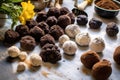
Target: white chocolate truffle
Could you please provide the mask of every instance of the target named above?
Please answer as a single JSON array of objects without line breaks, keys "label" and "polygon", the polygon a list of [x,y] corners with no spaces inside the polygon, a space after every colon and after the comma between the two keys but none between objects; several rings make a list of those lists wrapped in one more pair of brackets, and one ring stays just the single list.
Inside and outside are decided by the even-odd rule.
[{"label": "white chocolate truffle", "polygon": [[90,49],[96,52],[102,52],[104,50],[105,46],[104,40],[103,39],[99,37],[100,38],[97,38],[93,39],[90,43]]},{"label": "white chocolate truffle", "polygon": [[15,46],[12,46],[8,48],[8,52],[9,56],[14,58],[18,56],[20,52],[19,48]]},{"label": "white chocolate truffle", "polygon": [[32,54],[30,57],[30,59],[32,66],[40,66],[42,62],[42,58],[37,54]]},{"label": "white chocolate truffle", "polygon": [[81,46],[88,46],[89,44],[91,39],[90,38],[89,34],[87,33],[78,33],[75,38],[76,43]]},{"label": "white chocolate truffle", "polygon": [[22,52],[19,53],[19,56],[20,60],[26,60],[27,56],[27,52],[22,51]]},{"label": "white chocolate truffle", "polygon": [[78,25],[72,24],[70,25],[68,25],[65,29],[66,34],[70,37],[72,38],[76,38],[75,37],[79,32],[80,34],[80,27]]},{"label": "white chocolate truffle", "polygon": [[73,41],[66,41],[63,45],[63,50],[65,54],[70,55],[74,55],[76,53],[77,49],[77,44]]},{"label": "white chocolate truffle", "polygon": [[17,72],[21,72],[25,70],[26,68],[25,63],[23,62],[19,62],[17,68]]},{"label": "white chocolate truffle", "polygon": [[70,40],[70,38],[66,35],[65,34],[59,37],[59,42],[62,46],[64,42]]}]

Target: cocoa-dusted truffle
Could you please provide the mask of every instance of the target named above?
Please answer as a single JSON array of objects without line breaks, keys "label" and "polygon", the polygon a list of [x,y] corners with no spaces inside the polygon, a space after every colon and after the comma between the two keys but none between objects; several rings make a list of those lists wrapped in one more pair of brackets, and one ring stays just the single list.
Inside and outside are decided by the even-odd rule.
[{"label": "cocoa-dusted truffle", "polygon": [[50,34],[48,34],[44,35],[44,36],[40,38],[40,46],[42,47],[46,44],[48,44],[46,43],[55,44],[55,40],[54,39]]},{"label": "cocoa-dusted truffle", "polygon": [[92,51],[88,51],[82,54],[80,60],[81,58],[81,61],[85,67],[91,69],[95,63],[99,62],[100,61],[100,57],[99,56],[96,52]]},{"label": "cocoa-dusted truffle", "polygon": [[60,15],[60,10],[59,9],[55,7],[51,7],[48,11],[47,15],[50,16],[55,16],[57,19]]},{"label": "cocoa-dusted truffle", "polygon": [[50,34],[55,38],[53,39],[58,40],[60,36],[64,34],[64,32],[62,28],[58,25],[53,25],[50,29]]},{"label": "cocoa-dusted truffle", "polygon": [[92,29],[99,29],[101,27],[102,23],[100,20],[93,18],[89,21],[89,27]]},{"label": "cocoa-dusted truffle", "polygon": [[21,37],[22,37],[29,34],[29,29],[27,25],[20,25],[16,26],[16,27],[15,31],[19,33]]},{"label": "cocoa-dusted truffle", "polygon": [[105,59],[101,61],[96,63],[92,68],[92,73],[93,77],[97,80],[107,80],[109,76],[110,76],[112,72],[111,64],[107,59],[106,61]]},{"label": "cocoa-dusted truffle", "polygon": [[34,49],[36,45],[35,39],[31,36],[25,36],[21,38],[20,43],[21,48],[26,50],[30,51]]},{"label": "cocoa-dusted truffle", "polygon": [[112,37],[117,35],[119,31],[119,29],[117,25],[115,24],[117,23],[111,22],[107,24],[106,32],[108,35],[108,36]]},{"label": "cocoa-dusted truffle", "polygon": [[57,24],[64,29],[65,29],[67,25],[71,24],[71,20],[69,16],[65,15],[63,15],[58,18],[58,23]]},{"label": "cocoa-dusted truffle", "polygon": [[49,26],[46,22],[42,21],[43,22],[40,22],[37,26],[42,29],[45,33],[45,34],[49,33]]},{"label": "cocoa-dusted truffle", "polygon": [[47,44],[43,46],[41,52],[40,51],[40,56],[41,56],[43,61],[45,62],[49,62],[55,64],[53,63],[57,63],[60,59],[61,61],[61,56],[60,51],[56,45],[51,44]]},{"label": "cocoa-dusted truffle", "polygon": [[37,22],[35,20],[31,19],[29,20],[28,21],[27,19],[26,24],[28,27],[30,29],[37,25]]},{"label": "cocoa-dusted truffle", "polygon": [[75,15],[74,14],[70,12],[70,13],[67,14],[67,16],[69,16],[71,20],[71,24],[74,24],[75,20]]},{"label": "cocoa-dusted truffle", "polygon": [[47,17],[47,12],[43,11],[41,11],[37,13],[36,21],[38,22],[45,21],[46,21]]},{"label": "cocoa-dusted truffle", "polygon": [[60,9],[60,15],[65,15],[70,12],[68,8],[67,7],[63,7],[61,8]]},{"label": "cocoa-dusted truffle", "polygon": [[46,34],[44,32],[41,28],[40,28],[36,26],[34,27],[30,30],[30,35],[35,38],[35,40],[39,42],[41,37]]},{"label": "cocoa-dusted truffle", "polygon": [[120,46],[118,46],[115,50],[113,56],[114,61],[118,64],[120,65]]},{"label": "cocoa-dusted truffle", "polygon": [[47,18],[46,22],[50,27],[57,24],[57,20],[55,16],[51,16]]},{"label": "cocoa-dusted truffle", "polygon": [[14,31],[10,29],[6,31],[4,36],[5,36],[4,42],[5,41],[7,43],[11,43],[9,44],[17,42],[20,38],[20,37],[19,33]]},{"label": "cocoa-dusted truffle", "polygon": [[86,25],[88,21],[88,17],[85,15],[78,15],[77,20],[77,24],[80,25]]}]

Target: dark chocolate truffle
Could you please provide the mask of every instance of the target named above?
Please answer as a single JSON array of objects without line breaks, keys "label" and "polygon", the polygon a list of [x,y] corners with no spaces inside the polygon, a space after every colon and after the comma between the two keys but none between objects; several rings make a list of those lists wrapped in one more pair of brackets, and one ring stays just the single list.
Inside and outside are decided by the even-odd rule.
[{"label": "dark chocolate truffle", "polygon": [[112,72],[111,64],[107,59],[106,61],[105,59],[95,64],[92,68],[92,73],[93,77],[97,80],[107,80],[109,76],[110,76]]},{"label": "dark chocolate truffle", "polygon": [[29,29],[27,25],[20,25],[16,26],[16,27],[15,31],[19,33],[21,37],[22,37],[29,34]]},{"label": "dark chocolate truffle", "polygon": [[41,11],[37,13],[36,21],[38,22],[45,21],[46,21],[47,17],[47,13],[45,11]]},{"label": "dark chocolate truffle", "polygon": [[14,31],[10,29],[6,31],[4,36],[5,36],[4,42],[5,41],[7,43],[11,43],[9,44],[14,43],[20,39],[20,37],[19,33]]},{"label": "dark chocolate truffle", "polygon": [[36,45],[35,39],[31,36],[26,36],[22,37],[20,41],[20,45],[22,49],[30,51],[34,49]]},{"label": "dark chocolate truffle", "polygon": [[60,10],[59,9],[55,7],[51,7],[48,11],[47,15],[50,16],[55,16],[57,19],[60,15]]},{"label": "dark chocolate truffle", "polygon": [[81,61],[84,65],[85,67],[91,69],[95,63],[99,62],[100,61],[100,57],[99,56],[96,52],[92,51],[88,51],[82,54],[80,60],[81,58]]},{"label": "dark chocolate truffle", "polygon": [[64,34],[64,32],[62,28],[58,25],[53,25],[50,29],[50,34],[55,38],[53,39],[58,40],[60,36]]},{"label": "dark chocolate truffle", "polygon": [[37,22],[35,20],[31,19],[29,20],[28,21],[27,19],[26,24],[28,27],[30,29],[37,25]]},{"label": "dark chocolate truffle", "polygon": [[120,46],[118,46],[115,50],[113,56],[114,61],[118,64],[120,65]]},{"label": "dark chocolate truffle", "polygon": [[70,12],[68,8],[67,7],[63,7],[61,8],[60,9],[60,15],[65,15]]},{"label": "dark chocolate truffle", "polygon": [[88,17],[85,15],[78,15],[77,20],[77,24],[80,25],[86,25],[88,21]]},{"label": "dark chocolate truffle", "polygon": [[40,51],[40,56],[41,56],[43,61],[45,62],[49,62],[54,64],[58,62],[60,59],[61,61],[61,56],[60,51],[56,45],[51,44],[47,44],[43,46],[41,52]]},{"label": "dark chocolate truffle", "polygon": [[51,16],[47,18],[46,22],[50,27],[57,24],[57,20],[55,16]]},{"label": "dark chocolate truffle", "polygon": [[111,37],[116,36],[118,34],[119,30],[118,26],[115,24],[117,23],[111,22],[107,24],[106,33]]},{"label": "dark chocolate truffle", "polygon": [[63,15],[58,18],[58,23],[57,23],[61,28],[65,29],[67,25],[71,24],[71,20],[69,16],[65,15]]},{"label": "dark chocolate truffle", "polygon": [[41,22],[37,25],[37,26],[42,29],[45,33],[45,34],[49,33],[49,27],[47,23],[43,21]]},{"label": "dark chocolate truffle", "polygon": [[68,13],[67,16],[69,16],[71,20],[71,24],[74,24],[75,20],[75,15],[72,13]]},{"label": "dark chocolate truffle", "polygon": [[100,20],[93,18],[89,21],[89,27],[92,29],[99,29],[101,27],[102,23]]},{"label": "dark chocolate truffle", "polygon": [[40,46],[42,47],[46,44],[48,44],[46,43],[55,44],[55,40],[54,39],[50,34],[48,34],[44,35],[44,36],[40,38]]},{"label": "dark chocolate truffle", "polygon": [[41,28],[40,28],[36,26],[34,27],[30,30],[30,35],[35,38],[36,41],[39,42],[41,37],[46,34],[44,32]]}]

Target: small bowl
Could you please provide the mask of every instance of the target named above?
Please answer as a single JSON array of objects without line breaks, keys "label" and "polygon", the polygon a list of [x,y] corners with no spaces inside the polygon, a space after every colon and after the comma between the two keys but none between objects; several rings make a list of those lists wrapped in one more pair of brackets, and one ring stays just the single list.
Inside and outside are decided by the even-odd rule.
[{"label": "small bowl", "polygon": [[[94,8],[97,14],[102,17],[107,18],[113,18],[117,16],[120,10],[120,9],[116,10],[110,10],[102,8],[96,5],[96,2],[99,0],[95,0],[94,3]],[[116,1],[113,1],[119,6],[120,8],[120,2]]]}]

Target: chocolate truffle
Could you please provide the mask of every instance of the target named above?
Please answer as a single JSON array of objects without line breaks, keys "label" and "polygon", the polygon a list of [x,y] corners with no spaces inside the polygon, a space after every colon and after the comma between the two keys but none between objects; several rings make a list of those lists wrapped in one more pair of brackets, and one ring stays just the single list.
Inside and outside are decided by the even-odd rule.
[{"label": "chocolate truffle", "polygon": [[17,72],[21,72],[25,71],[26,67],[25,63],[23,62],[19,62],[17,68]]},{"label": "chocolate truffle", "polygon": [[70,12],[68,8],[67,7],[63,7],[61,8],[60,9],[60,15],[65,15]]},{"label": "chocolate truffle", "polygon": [[55,25],[50,28],[50,34],[55,38],[53,39],[58,40],[60,36],[64,34],[64,32],[62,28],[58,25]]},{"label": "chocolate truffle", "polygon": [[41,11],[37,13],[36,21],[38,22],[45,21],[46,21],[47,17],[47,13],[45,11]]},{"label": "chocolate truffle", "polygon": [[23,51],[22,51],[18,54],[20,55],[18,56],[20,60],[24,61],[25,59],[26,61],[27,55],[28,57],[27,52]]},{"label": "chocolate truffle", "polygon": [[47,23],[43,21],[41,22],[37,25],[37,26],[42,29],[45,33],[45,34],[49,33],[49,27]]},{"label": "chocolate truffle", "polygon": [[99,62],[100,61],[100,57],[99,56],[96,52],[92,51],[88,51],[84,53],[83,53],[80,58],[81,60],[81,61],[85,67],[91,69],[95,63]]},{"label": "chocolate truffle", "polygon": [[70,41],[65,41],[62,47],[65,54],[69,55],[72,56],[70,55],[75,55],[75,54],[77,50],[77,44],[73,41],[68,40]]},{"label": "chocolate truffle", "polygon": [[20,41],[20,45],[22,49],[30,51],[34,49],[36,45],[35,39],[31,36],[26,36],[22,37]]},{"label": "chocolate truffle", "polygon": [[58,18],[58,23],[57,24],[64,29],[65,29],[67,25],[71,24],[71,20],[69,16],[65,15],[63,15]]},{"label": "chocolate truffle", "polygon": [[85,15],[78,15],[77,20],[77,24],[80,25],[86,25],[88,21],[88,17]]},{"label": "chocolate truffle", "polygon": [[27,19],[26,24],[28,27],[30,29],[37,25],[37,22],[35,20],[31,19],[29,20],[28,21]]},{"label": "chocolate truffle", "polygon": [[54,39],[50,34],[48,34],[44,35],[44,36],[40,38],[40,46],[42,47],[46,44],[48,44],[46,43],[55,44],[55,40]]},{"label": "chocolate truffle", "polygon": [[15,31],[19,33],[21,37],[25,36],[29,34],[29,29],[27,25],[20,25],[16,26],[16,27]]},{"label": "chocolate truffle", "polygon": [[115,50],[113,56],[114,61],[118,64],[120,65],[120,46],[118,46]]},{"label": "chocolate truffle", "polygon": [[60,10],[59,9],[55,7],[51,7],[48,11],[47,15],[50,16],[55,16],[57,19],[60,15]]},{"label": "chocolate truffle", "polygon": [[18,32],[8,29],[5,33],[4,37],[5,37],[4,41],[7,43],[11,44],[17,42],[20,38],[20,36]]},{"label": "chocolate truffle", "polygon": [[72,25],[68,25],[65,29],[66,34],[70,37],[72,38],[76,38],[75,37],[79,32],[80,34],[80,27],[79,26],[75,24],[70,24]]},{"label": "chocolate truffle", "polygon": [[103,51],[105,47],[105,44],[103,39],[99,37],[97,38],[95,38],[91,41],[89,47],[90,45],[90,49],[94,51],[99,53]]},{"label": "chocolate truffle", "polygon": [[65,34],[64,34],[58,38],[60,39],[58,40],[61,45],[65,44],[63,43],[69,40],[71,39]]},{"label": "chocolate truffle", "polygon": [[89,27],[92,29],[99,29],[101,27],[102,23],[100,20],[93,18],[89,21]]},{"label": "chocolate truffle", "polygon": [[97,80],[107,80],[109,76],[110,76],[112,72],[111,64],[107,59],[106,61],[105,59],[101,61],[96,63],[92,68],[92,73],[93,77]]},{"label": "chocolate truffle", "polygon": [[49,62],[55,64],[53,63],[57,63],[60,59],[61,61],[61,56],[60,51],[56,45],[51,44],[47,44],[43,46],[41,52],[40,51],[40,56],[41,56],[43,61],[45,62]]},{"label": "chocolate truffle", "polygon": [[117,23],[111,22],[107,24],[106,32],[108,35],[108,36],[112,37],[117,35],[119,31],[119,29],[117,25],[115,24]]},{"label": "chocolate truffle", "polygon": [[50,27],[57,24],[57,20],[55,16],[51,16],[47,18],[46,22]]},{"label": "chocolate truffle", "polygon": [[40,28],[36,26],[34,27],[30,30],[30,35],[35,38],[36,41],[39,42],[41,37],[46,34],[44,32],[41,28]]},{"label": "chocolate truffle", "polygon": [[71,20],[71,24],[74,24],[75,20],[75,15],[74,14],[70,12],[70,13],[67,14],[67,16],[69,16]]}]

